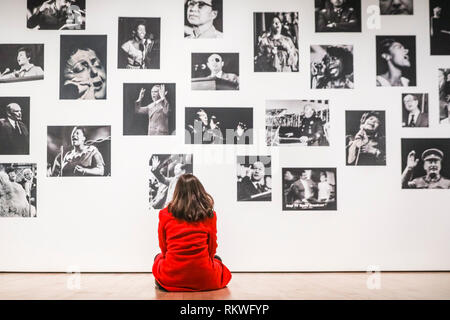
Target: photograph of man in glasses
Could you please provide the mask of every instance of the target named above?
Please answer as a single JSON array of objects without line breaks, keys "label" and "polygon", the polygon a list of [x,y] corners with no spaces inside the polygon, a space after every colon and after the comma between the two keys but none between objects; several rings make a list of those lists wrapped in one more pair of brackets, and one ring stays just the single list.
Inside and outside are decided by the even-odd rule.
[{"label": "photograph of man in glasses", "polygon": [[185,38],[190,39],[207,39],[222,38],[222,32],[223,28],[222,23],[222,0],[206,0],[202,1],[192,0],[185,0]]}]

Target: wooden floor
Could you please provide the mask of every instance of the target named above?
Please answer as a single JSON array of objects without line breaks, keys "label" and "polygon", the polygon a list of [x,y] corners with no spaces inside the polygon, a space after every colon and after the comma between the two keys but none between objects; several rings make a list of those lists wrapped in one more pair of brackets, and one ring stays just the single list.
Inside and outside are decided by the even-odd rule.
[{"label": "wooden floor", "polygon": [[199,292],[194,293],[164,292],[155,288],[153,274],[139,273],[82,273],[79,277],[67,274],[55,273],[0,273],[0,299],[133,299],[143,299],[210,300],[214,299],[257,300],[352,299],[450,299],[450,272],[384,272],[380,274],[380,289],[369,289],[367,284],[369,274],[365,273],[350,273],[233,273],[233,277],[228,287],[217,291]]}]

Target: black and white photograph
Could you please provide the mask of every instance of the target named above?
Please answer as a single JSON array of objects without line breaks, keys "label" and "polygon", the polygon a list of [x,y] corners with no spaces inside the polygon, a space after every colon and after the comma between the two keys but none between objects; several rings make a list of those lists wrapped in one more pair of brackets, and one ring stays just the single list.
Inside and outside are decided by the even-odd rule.
[{"label": "black and white photograph", "polygon": [[107,55],[106,51],[107,45],[107,35],[61,35],[60,48],[60,99],[65,100],[87,100],[106,99],[107,95]]},{"label": "black and white photograph", "polygon": [[0,97],[0,155],[29,155],[29,145],[30,139],[29,135],[30,123],[30,97]]},{"label": "black and white photograph", "polygon": [[286,145],[293,146],[329,146],[330,116],[328,100],[268,100],[266,103],[266,146],[273,146]]},{"label": "black and white photograph", "polygon": [[19,82],[23,81],[44,80],[44,44],[0,44],[0,83]]},{"label": "black and white photograph", "polygon": [[431,55],[450,55],[450,2],[447,0],[430,0],[429,10],[430,22],[430,51]]},{"label": "black and white photograph", "polygon": [[37,164],[8,163],[0,163],[0,217],[37,217]]},{"label": "black and white photograph", "polygon": [[382,166],[386,165],[386,153],[385,120],[385,111],[346,111],[346,164],[349,166]]},{"label": "black and white photograph", "polygon": [[282,168],[282,185],[283,191],[282,210],[286,211],[295,210],[337,210],[337,183],[336,168]]},{"label": "black and white photograph", "polygon": [[434,138],[436,139],[423,138],[408,139],[401,139],[401,153],[402,159],[401,161],[402,167],[401,181],[402,189],[450,189],[450,139]]},{"label": "black and white photograph", "polygon": [[354,75],[353,52],[353,45],[312,45],[310,49],[311,57],[311,89],[354,89]]},{"label": "black and white photograph", "polygon": [[85,30],[86,18],[86,0],[27,0],[27,28],[37,30]]},{"label": "black and white photograph", "polygon": [[429,126],[428,107],[429,99],[427,93],[402,93],[402,127],[410,127],[414,128],[427,127]]},{"label": "black and white photograph", "polygon": [[315,28],[316,32],[361,32],[361,0],[315,0]]},{"label": "black and white photograph", "polygon": [[191,90],[239,90],[239,53],[192,53],[191,78]]},{"label": "black and white photograph", "polygon": [[176,83],[125,83],[123,87],[123,135],[174,135],[176,127]]},{"label": "black and white photograph", "polygon": [[119,17],[118,24],[118,69],[160,69],[160,18],[145,18],[123,17]]},{"label": "black and white photograph", "polygon": [[[414,13],[414,0],[379,0],[380,14],[383,15],[413,15]],[[421,0],[417,0],[415,1],[419,1]]]},{"label": "black and white photograph", "polygon": [[203,0],[199,1],[195,0],[184,0],[184,37],[187,39],[219,39],[223,38],[223,0]]},{"label": "black and white photograph", "polygon": [[48,126],[47,135],[47,176],[52,177],[78,177],[85,176],[98,177],[111,175],[111,126]]},{"label": "black and white photograph", "polygon": [[438,69],[439,77],[439,124],[450,125],[450,68],[448,69]]},{"label": "black and white photograph", "polygon": [[415,36],[376,36],[376,70],[377,74],[376,79],[376,85],[379,86],[389,87],[398,86],[406,87],[411,86],[416,86],[416,40]]},{"label": "black and white photograph", "polygon": [[272,201],[272,185],[271,162],[271,156],[254,156],[248,155],[246,156],[237,156],[237,201]]},{"label": "black and white photograph", "polygon": [[267,12],[263,13],[254,13],[254,72],[299,72],[299,50],[298,46],[299,30],[299,16],[298,12]]},{"label": "black and white photograph", "polygon": [[185,112],[185,144],[253,144],[253,108],[239,108],[235,107],[225,108],[213,108],[209,107],[201,108],[186,107]]},{"label": "black and white photograph", "polygon": [[149,188],[149,199],[150,209],[161,209],[167,206],[172,199],[178,179],[182,175],[188,173],[193,173],[193,154],[153,154],[150,158],[149,165],[150,169]]}]

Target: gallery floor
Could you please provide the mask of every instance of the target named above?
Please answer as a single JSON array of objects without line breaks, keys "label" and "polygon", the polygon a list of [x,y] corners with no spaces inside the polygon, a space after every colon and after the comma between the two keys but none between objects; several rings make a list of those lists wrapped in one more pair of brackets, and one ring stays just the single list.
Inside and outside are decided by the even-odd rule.
[{"label": "gallery floor", "polygon": [[200,300],[204,299],[263,300],[331,299],[450,299],[450,272],[385,272],[375,275],[359,272],[345,272],[343,273],[233,273],[233,277],[227,288],[215,291],[190,293],[164,292],[155,288],[153,275],[149,273],[83,273],[78,275],[59,273],[0,273],[0,299],[153,299]]}]

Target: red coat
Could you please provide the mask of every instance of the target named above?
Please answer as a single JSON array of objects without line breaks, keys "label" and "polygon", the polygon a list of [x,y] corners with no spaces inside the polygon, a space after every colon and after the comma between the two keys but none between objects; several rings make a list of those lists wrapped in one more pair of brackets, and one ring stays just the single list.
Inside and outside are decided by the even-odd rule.
[{"label": "red coat", "polygon": [[195,291],[219,289],[225,287],[229,282],[231,278],[231,274],[227,267],[219,260],[213,258],[216,252],[217,244],[216,214],[214,211],[214,216],[199,222],[189,222],[174,218],[166,207],[159,212],[159,225],[158,229],[159,243],[162,254],[159,255],[154,262],[152,270],[154,276],[160,285],[169,291]]}]

